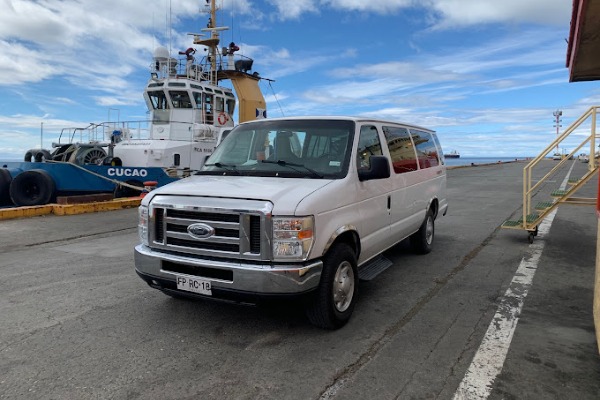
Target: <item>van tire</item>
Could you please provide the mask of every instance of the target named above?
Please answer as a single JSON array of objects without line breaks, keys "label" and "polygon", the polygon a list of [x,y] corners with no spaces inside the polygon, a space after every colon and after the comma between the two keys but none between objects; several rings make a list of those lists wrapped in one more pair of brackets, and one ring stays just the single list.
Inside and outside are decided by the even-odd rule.
[{"label": "van tire", "polygon": [[338,243],[333,245],[326,255],[323,260],[323,268],[319,285],[317,291],[311,299],[306,309],[306,313],[309,320],[313,325],[326,329],[337,329],[345,325],[351,317],[357,299],[358,285],[358,276],[356,256],[350,246],[344,243]]},{"label": "van tire", "polygon": [[22,172],[12,179],[9,190],[10,196],[13,203],[17,206],[27,206],[44,205],[49,203],[54,199],[56,192],[56,188],[54,180],[46,171],[39,169],[33,169]]},{"label": "van tire", "polygon": [[411,245],[414,251],[418,254],[426,254],[430,253],[433,247],[435,228],[434,215],[432,211],[428,210],[426,217],[421,226],[417,232],[410,236]]}]

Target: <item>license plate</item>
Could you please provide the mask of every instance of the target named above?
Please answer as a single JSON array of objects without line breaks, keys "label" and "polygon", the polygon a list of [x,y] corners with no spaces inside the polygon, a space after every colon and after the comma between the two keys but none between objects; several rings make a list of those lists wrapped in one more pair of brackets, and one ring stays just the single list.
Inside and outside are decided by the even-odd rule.
[{"label": "license plate", "polygon": [[211,286],[211,282],[205,279],[192,277],[188,276],[181,276],[177,275],[176,278],[177,285],[177,289],[212,296]]}]

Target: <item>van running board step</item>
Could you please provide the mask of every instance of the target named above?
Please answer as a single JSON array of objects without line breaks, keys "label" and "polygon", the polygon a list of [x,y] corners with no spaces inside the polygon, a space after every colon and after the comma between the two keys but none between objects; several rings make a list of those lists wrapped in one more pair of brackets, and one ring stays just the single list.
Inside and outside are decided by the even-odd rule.
[{"label": "van running board step", "polygon": [[365,281],[369,281],[373,279],[388,268],[393,264],[390,260],[383,256],[378,256],[362,266],[358,272],[360,280]]}]

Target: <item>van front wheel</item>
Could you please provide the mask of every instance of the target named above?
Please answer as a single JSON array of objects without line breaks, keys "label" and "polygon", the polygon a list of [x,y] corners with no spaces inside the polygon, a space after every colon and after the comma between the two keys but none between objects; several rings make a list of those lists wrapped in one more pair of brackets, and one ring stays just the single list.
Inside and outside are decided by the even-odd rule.
[{"label": "van front wheel", "polygon": [[358,277],[355,252],[345,243],[338,243],[332,247],[324,258],[323,270],[319,287],[307,307],[307,316],[311,323],[319,327],[327,329],[336,329],[345,325],[350,318],[356,303],[358,284]]},{"label": "van front wheel", "polygon": [[415,252],[419,254],[427,254],[432,251],[434,237],[435,227],[433,214],[430,209],[427,213],[426,217],[418,231],[410,237],[411,244]]}]

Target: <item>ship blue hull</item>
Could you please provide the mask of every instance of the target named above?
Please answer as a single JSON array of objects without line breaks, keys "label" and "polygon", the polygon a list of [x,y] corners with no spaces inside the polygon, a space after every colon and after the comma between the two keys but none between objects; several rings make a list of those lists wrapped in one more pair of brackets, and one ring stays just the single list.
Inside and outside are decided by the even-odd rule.
[{"label": "ship blue hull", "polygon": [[[105,193],[112,193],[117,191],[118,182],[123,182],[142,187],[145,181],[156,181],[158,187],[180,179],[176,177],[170,177],[162,168],[152,167],[148,168],[142,167],[111,166],[95,165],[76,165],[68,163],[30,162],[0,162],[0,169],[2,173],[0,181],[0,199],[4,199],[4,203],[15,203],[14,198],[9,195],[10,186],[15,184],[15,178],[22,173],[28,171],[37,171],[37,175],[44,175],[43,180],[52,180],[54,189],[51,197],[63,195]],[[31,198],[28,202],[37,202]],[[36,175],[36,173],[29,172],[30,175]],[[34,205],[32,204],[15,204],[19,205]]]}]

